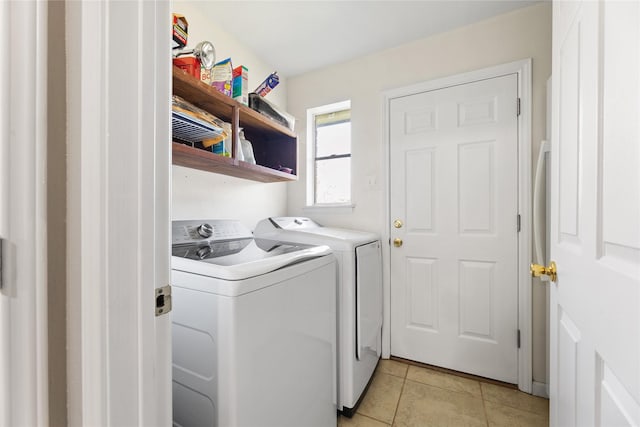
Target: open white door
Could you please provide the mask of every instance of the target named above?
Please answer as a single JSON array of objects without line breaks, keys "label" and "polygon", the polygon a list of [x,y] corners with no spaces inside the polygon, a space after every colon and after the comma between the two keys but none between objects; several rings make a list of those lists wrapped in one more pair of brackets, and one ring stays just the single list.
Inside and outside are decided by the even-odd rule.
[{"label": "open white door", "polygon": [[68,324],[69,426],[167,426],[171,424],[171,403],[170,314],[155,317],[155,289],[170,284],[170,104],[171,82],[170,13],[169,1],[105,1],[67,2],[68,102]]},{"label": "open white door", "polygon": [[551,236],[551,258],[557,263],[558,281],[551,283],[550,312],[551,347],[550,366],[550,419],[553,426],[640,426],[640,5],[637,1],[623,2],[553,2],[553,150]]},{"label": "open white door", "polygon": [[46,2],[13,2],[1,1],[0,6],[0,50],[2,57],[0,64],[0,236],[1,240],[0,335],[0,426],[33,426],[48,425],[47,327],[46,258],[46,158],[47,6]]}]

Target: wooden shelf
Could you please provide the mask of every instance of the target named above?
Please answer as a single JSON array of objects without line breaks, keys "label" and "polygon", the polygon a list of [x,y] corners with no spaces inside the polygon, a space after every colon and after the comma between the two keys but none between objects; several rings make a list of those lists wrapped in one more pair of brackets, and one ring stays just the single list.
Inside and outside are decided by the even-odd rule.
[{"label": "wooden shelf", "polygon": [[296,176],[291,174],[282,172],[274,169],[241,161],[231,158],[218,155],[211,152],[191,147],[182,143],[172,142],[173,164],[185,167],[237,177],[266,183],[275,182],[284,182],[297,180]]},{"label": "wooden shelf", "polygon": [[232,124],[232,152],[236,152],[239,128],[243,128],[246,138],[252,142],[257,165],[250,164],[236,159],[220,156],[207,151],[174,142],[172,147],[174,164],[206,171],[263,182],[296,181],[298,176],[277,170],[280,166],[290,168],[297,172],[297,135],[286,127],[222,94],[212,87],[202,82],[174,66],[173,71],[173,93],[193,104]]}]

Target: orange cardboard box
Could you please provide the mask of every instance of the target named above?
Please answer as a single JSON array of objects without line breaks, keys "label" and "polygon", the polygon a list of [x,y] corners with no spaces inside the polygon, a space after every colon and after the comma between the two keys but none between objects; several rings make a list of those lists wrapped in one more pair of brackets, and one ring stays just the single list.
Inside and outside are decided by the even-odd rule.
[{"label": "orange cardboard box", "polygon": [[178,67],[184,70],[189,74],[200,80],[201,76],[201,66],[200,62],[197,58],[193,57],[180,57],[173,59],[173,64]]}]

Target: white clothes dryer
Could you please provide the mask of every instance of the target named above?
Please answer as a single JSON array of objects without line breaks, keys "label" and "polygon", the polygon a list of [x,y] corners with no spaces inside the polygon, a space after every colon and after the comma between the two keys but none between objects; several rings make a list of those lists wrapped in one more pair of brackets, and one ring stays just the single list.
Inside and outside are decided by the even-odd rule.
[{"label": "white clothes dryer", "polygon": [[272,217],[258,222],[254,232],[255,237],[268,238],[317,245],[327,245],[332,249],[338,263],[338,409],[347,416],[352,416],[364,395],[381,355],[381,346],[383,305],[381,244],[378,234],[366,232],[335,228],[324,227],[308,218],[298,217]]},{"label": "white clothes dryer", "polygon": [[336,263],[329,247],[285,243],[276,240],[254,239],[249,229],[235,221],[221,220],[173,221],[172,274],[173,423],[177,426],[264,427],[335,426],[337,421],[336,370]]}]

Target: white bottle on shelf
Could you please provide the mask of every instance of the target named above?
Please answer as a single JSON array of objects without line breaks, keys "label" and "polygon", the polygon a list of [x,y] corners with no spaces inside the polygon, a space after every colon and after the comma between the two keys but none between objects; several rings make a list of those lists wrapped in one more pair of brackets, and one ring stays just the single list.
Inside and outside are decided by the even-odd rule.
[{"label": "white bottle on shelf", "polygon": [[245,158],[243,151],[242,143],[241,143],[243,136],[242,130],[240,130],[236,148],[236,158],[241,161],[246,161]]},{"label": "white bottle on shelf", "polygon": [[244,131],[240,128],[239,135],[239,145],[238,154],[242,153],[242,157],[244,157],[240,159],[252,164],[256,164],[256,162],[251,142],[246,139],[244,135]]}]

